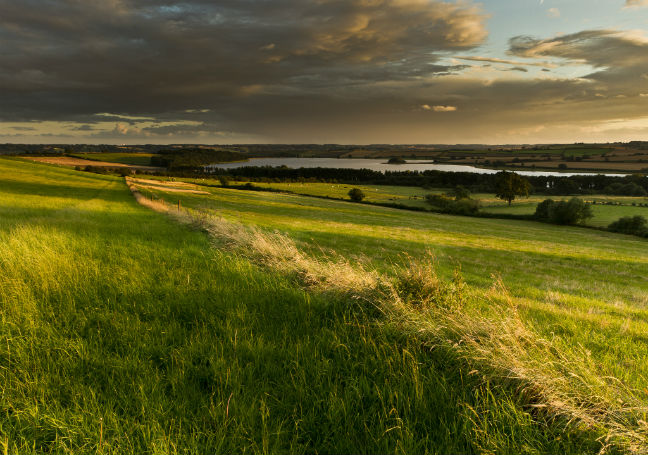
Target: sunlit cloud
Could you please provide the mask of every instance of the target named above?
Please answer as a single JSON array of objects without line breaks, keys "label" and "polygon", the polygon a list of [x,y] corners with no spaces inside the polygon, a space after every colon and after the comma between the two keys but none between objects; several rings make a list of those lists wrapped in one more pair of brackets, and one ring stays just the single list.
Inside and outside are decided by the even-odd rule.
[{"label": "sunlit cloud", "polygon": [[625,7],[626,8],[634,8],[639,7],[648,6],[648,0],[626,0]]}]

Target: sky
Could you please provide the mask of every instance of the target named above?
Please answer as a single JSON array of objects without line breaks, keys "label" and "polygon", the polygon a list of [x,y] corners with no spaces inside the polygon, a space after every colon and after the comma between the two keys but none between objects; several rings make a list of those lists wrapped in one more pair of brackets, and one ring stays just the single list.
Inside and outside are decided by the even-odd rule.
[{"label": "sky", "polygon": [[648,140],[648,0],[257,0],[188,0],[181,2],[157,0],[0,0],[0,143],[202,143],[472,144],[498,144],[599,142]]}]

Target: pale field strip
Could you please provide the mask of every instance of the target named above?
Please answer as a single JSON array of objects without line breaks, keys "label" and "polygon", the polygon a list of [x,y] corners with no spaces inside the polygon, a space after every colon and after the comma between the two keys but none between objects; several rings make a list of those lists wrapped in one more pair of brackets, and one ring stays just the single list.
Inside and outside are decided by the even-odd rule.
[{"label": "pale field strip", "polygon": [[166,181],[164,182],[155,180],[141,179],[129,179],[130,182],[140,188],[165,191],[172,193],[206,194],[210,194],[209,192],[198,190],[198,185],[196,185],[184,182]]},{"label": "pale field strip", "polygon": [[64,156],[48,157],[38,157],[22,156],[21,158],[31,161],[62,166],[72,167],[83,166],[122,168],[140,169],[155,170],[160,168],[149,166],[126,164],[114,162],[96,161]]}]

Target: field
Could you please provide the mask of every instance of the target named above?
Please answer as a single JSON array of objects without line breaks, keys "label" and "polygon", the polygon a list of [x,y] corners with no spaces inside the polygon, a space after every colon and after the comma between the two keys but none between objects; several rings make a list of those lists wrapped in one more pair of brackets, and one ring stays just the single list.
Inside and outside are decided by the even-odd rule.
[{"label": "field", "polygon": [[82,159],[112,163],[117,163],[129,165],[144,166],[150,166],[150,158],[154,155],[149,153],[79,153],[71,155],[72,156]]},{"label": "field", "polygon": [[[143,203],[166,214],[138,205],[123,179],[4,158],[0,163],[0,306],[3,323],[0,327],[0,443],[6,453],[542,453],[594,453],[610,442],[609,450],[642,453],[648,367],[648,285],[645,279],[648,255],[644,240],[602,232],[524,222],[451,217],[291,195],[132,180]],[[395,295],[371,283],[395,283]],[[466,284],[453,277],[459,265]],[[430,253],[439,277],[429,267]],[[420,307],[426,295],[434,299]]]},{"label": "field", "polygon": [[127,167],[127,165],[118,163],[114,163],[91,160],[68,156],[52,156],[40,157],[24,156],[22,159],[40,163],[52,164],[53,165],[70,167],[83,166],[100,166],[123,167]]},{"label": "field", "polygon": [[172,202],[180,200],[182,206],[205,212],[212,212],[231,220],[286,232],[311,254],[318,254],[318,248],[336,251],[392,273],[403,264],[404,257],[424,258],[431,253],[439,273],[447,278],[458,265],[469,286],[478,294],[485,295],[499,276],[526,320],[544,337],[561,340],[562,348],[584,346],[599,370],[619,379],[636,390],[645,390],[648,371],[647,356],[643,333],[647,327],[648,282],[643,279],[648,257],[645,240],[577,228],[552,226],[531,222],[476,219],[410,212],[292,195],[209,188],[212,195],[171,195],[159,190],[151,191],[150,195],[167,198]]},{"label": "field", "polygon": [[[263,188],[269,188],[292,193],[348,200],[348,191],[352,188],[359,188],[365,193],[367,202],[376,203],[392,203],[421,208],[431,208],[424,199],[427,194],[443,194],[448,190],[427,190],[416,187],[410,187],[375,185],[361,185],[318,183],[271,183],[255,182],[254,185]],[[648,208],[639,205],[648,203],[648,198],[642,197],[634,197],[599,195],[578,196],[587,202],[596,202],[592,207],[594,217],[586,222],[590,226],[605,227],[622,217],[640,215],[648,218]],[[532,215],[535,211],[537,204],[548,198],[556,200],[566,200],[573,196],[555,196],[533,195],[527,198],[522,197],[514,200],[511,206],[491,193],[477,193],[470,196],[479,200],[484,213]],[[205,181],[197,180],[186,179],[198,183],[205,183]]]},{"label": "field", "polygon": [[[606,227],[611,223],[622,217],[641,215],[648,219],[648,207],[634,206],[629,203],[626,205],[605,205],[598,203],[591,206],[593,217],[586,222],[587,225],[599,227]],[[522,201],[510,207],[504,205],[492,206],[486,207],[484,211],[489,213],[504,214],[510,213],[513,214],[534,214],[538,202],[532,201],[526,202]],[[587,201],[591,201],[605,198],[596,198],[587,196],[582,198]],[[646,204],[646,198],[635,198],[643,204]],[[554,200],[568,199],[568,197],[553,197]],[[614,200],[617,198],[609,198]]]}]

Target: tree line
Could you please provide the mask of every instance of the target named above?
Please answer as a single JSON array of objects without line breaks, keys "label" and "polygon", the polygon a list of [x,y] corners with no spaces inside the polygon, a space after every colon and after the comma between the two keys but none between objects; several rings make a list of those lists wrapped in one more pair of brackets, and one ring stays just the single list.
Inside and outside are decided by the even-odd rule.
[{"label": "tree line", "polygon": [[[311,181],[356,184],[375,184],[432,188],[454,188],[458,186],[466,187],[472,192],[497,192],[497,174],[482,174],[466,172],[448,172],[432,170],[419,171],[388,171],[384,173],[367,169],[308,168],[264,167],[245,166],[231,169],[221,169],[217,168],[210,172],[199,169],[190,171],[182,176],[193,177],[200,173],[211,176],[223,175],[233,179],[266,182],[294,182]],[[529,192],[538,194],[557,195],[576,195],[603,194],[637,196],[648,196],[648,176],[636,174],[621,177],[591,174],[591,175],[559,176],[542,176],[538,175],[521,177],[529,184]]]}]

